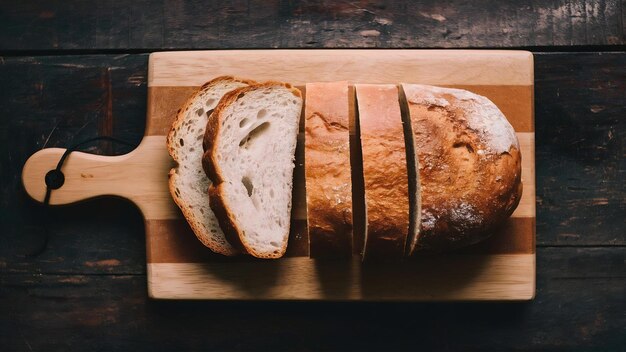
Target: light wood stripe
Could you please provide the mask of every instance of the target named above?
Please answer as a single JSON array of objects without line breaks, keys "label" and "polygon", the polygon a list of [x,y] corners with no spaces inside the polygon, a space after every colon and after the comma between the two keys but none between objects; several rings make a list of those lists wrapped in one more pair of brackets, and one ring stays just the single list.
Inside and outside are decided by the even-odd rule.
[{"label": "light wood stripe", "polygon": [[380,301],[388,300],[435,301],[482,300],[531,300],[535,293],[535,256],[531,254],[517,254],[480,256],[459,254],[427,257],[401,264],[362,265],[357,257],[352,261],[318,261],[305,258],[284,258],[278,261],[228,262],[209,263],[148,264],[148,284],[150,297],[172,299],[234,299],[257,300],[353,300]]},{"label": "light wood stripe", "polygon": [[534,81],[533,58],[531,53],[524,51],[434,50],[353,50],[227,50],[154,53],[150,55],[148,82],[148,87],[167,86],[199,86],[214,77],[222,75],[236,75],[260,81],[269,80],[278,80],[300,85],[314,81],[351,81],[357,83],[382,83],[417,82],[436,85],[498,85],[505,84],[532,86]]},{"label": "light wood stripe", "polygon": [[536,210],[535,163],[535,133],[516,133],[519,142],[522,158],[522,178],[523,190],[521,199],[518,206],[512,215],[512,217],[536,217]]}]

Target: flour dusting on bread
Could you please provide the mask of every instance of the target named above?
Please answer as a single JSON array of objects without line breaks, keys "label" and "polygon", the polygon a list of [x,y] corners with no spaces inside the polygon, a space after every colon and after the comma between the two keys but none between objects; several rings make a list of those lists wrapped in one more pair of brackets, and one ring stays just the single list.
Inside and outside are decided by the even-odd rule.
[{"label": "flour dusting on bread", "polygon": [[493,102],[486,98],[467,91],[423,85],[402,84],[413,137],[414,154],[419,172],[417,183],[421,208],[420,228],[411,244],[410,253],[421,251],[442,251],[458,248],[476,243],[488,237],[512,212],[519,202],[522,190],[521,177],[521,159],[518,142],[513,128]]},{"label": "flour dusting on bread", "polygon": [[[425,104],[447,108],[453,107],[464,110],[464,117],[467,121],[469,127],[473,130],[477,132],[481,140],[489,150],[489,152],[501,154],[509,151],[511,147],[520,148],[513,128],[506,118],[494,103],[487,98],[465,90],[424,85],[420,85],[414,84],[409,86],[416,88],[406,90],[406,96],[409,103],[416,104]],[[482,150],[478,150],[477,154],[482,155],[488,154]]]}]

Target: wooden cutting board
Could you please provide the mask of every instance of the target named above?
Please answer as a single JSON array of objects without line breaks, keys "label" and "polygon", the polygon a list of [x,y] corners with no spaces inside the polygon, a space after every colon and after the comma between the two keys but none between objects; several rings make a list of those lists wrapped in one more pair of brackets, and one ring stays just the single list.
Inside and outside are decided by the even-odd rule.
[{"label": "wooden cutting board", "polygon": [[[135,203],[144,214],[146,233],[148,288],[150,297],[163,299],[265,299],[318,300],[399,300],[422,301],[479,300],[530,300],[535,294],[535,168],[534,156],[533,58],[531,53],[518,51],[405,50],[230,50],[223,51],[167,52],[151,54],[149,61],[147,126],[144,139],[135,151],[121,156],[99,156],[78,152],[72,153],[64,164],[65,184],[51,194],[50,204],[66,204],[101,195],[121,196]],[[259,81],[280,80],[302,87],[306,82],[347,80],[356,83],[422,83],[467,89],[490,98],[505,114],[517,132],[522,152],[522,177],[524,189],[520,204],[508,222],[487,241],[453,254],[425,256],[400,264],[362,265],[357,257],[350,261],[319,261],[306,258],[306,218],[302,161],[301,137],[296,160],[293,220],[287,256],[279,260],[265,261],[248,258],[226,258],[212,253],[196,239],[172,200],[168,190],[168,171],[174,165],[166,149],[166,135],[178,108],[201,84],[219,75],[235,75]],[[23,181],[29,196],[42,202],[45,192],[44,174],[55,167],[65,149],[51,148],[39,151],[28,160],[23,171]]]}]

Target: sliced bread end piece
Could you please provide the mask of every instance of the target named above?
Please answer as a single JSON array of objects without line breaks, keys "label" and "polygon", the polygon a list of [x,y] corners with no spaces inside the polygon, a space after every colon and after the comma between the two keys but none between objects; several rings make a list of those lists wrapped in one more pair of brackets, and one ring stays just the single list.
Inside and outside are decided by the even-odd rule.
[{"label": "sliced bread end piece", "polygon": [[496,105],[487,98],[465,90],[413,84],[403,84],[414,135],[415,155],[419,163],[419,179],[421,190],[421,214],[419,234],[415,240],[413,252],[421,251],[440,252],[474,244],[487,238],[510,216],[518,204],[522,193],[520,148],[514,129]]},{"label": "sliced bread end piece", "polygon": [[239,251],[228,243],[209,204],[207,193],[210,181],[202,169],[202,159],[203,153],[202,146],[204,134],[209,116],[224,94],[234,89],[246,86],[255,82],[228,76],[216,78],[205,84],[195,93],[191,96],[179,111],[173,123],[167,138],[167,145],[169,153],[177,164],[169,173],[169,188],[173,198],[198,239],[214,252],[229,256],[236,255]]},{"label": "sliced bread end piece", "polygon": [[225,95],[216,108],[208,124],[204,142],[206,150],[203,160],[205,170],[213,183],[210,187],[210,205],[218,215],[218,220],[230,243],[259,258],[278,258],[284,255],[289,235],[295,152],[300,117],[302,112],[302,97],[301,92],[288,84],[277,82],[267,82],[237,89]]}]

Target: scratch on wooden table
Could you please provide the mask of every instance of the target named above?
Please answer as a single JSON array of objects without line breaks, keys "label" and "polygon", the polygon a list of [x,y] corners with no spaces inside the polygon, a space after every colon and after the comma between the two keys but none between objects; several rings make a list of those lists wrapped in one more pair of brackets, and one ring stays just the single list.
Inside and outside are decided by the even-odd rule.
[{"label": "scratch on wooden table", "polygon": [[29,342],[25,337],[21,328],[18,327],[18,331],[20,336],[26,345],[28,347],[29,351],[33,351],[32,347]]},{"label": "scratch on wooden table", "polygon": [[393,24],[393,21],[389,19],[380,17],[376,17],[375,19],[374,17],[374,22],[384,26]]},{"label": "scratch on wooden table", "polygon": [[[102,105],[105,109],[104,118],[99,121],[98,127],[98,131],[99,135],[110,136],[113,134],[113,99],[112,88],[111,67],[106,67],[101,77],[101,86],[104,91],[105,96]],[[103,151],[108,154],[113,154],[113,146],[109,143]]]},{"label": "scratch on wooden table", "polygon": [[604,106],[596,105],[591,105],[590,110],[593,113],[597,113],[602,111],[606,108]]},{"label": "scratch on wooden table", "polygon": [[374,15],[377,13],[370,10],[359,6],[354,3],[351,2],[348,4],[360,11]]},{"label": "scratch on wooden table", "polygon": [[381,33],[377,30],[364,30],[360,31],[360,34],[365,37],[376,37],[380,36]]},{"label": "scratch on wooden table", "polygon": [[88,65],[77,63],[57,63],[52,65],[53,66],[59,67],[76,68],[87,68],[91,67]]},{"label": "scratch on wooden table", "polygon": [[580,238],[580,235],[576,234],[568,233],[561,233],[563,234],[559,234],[558,237],[563,238],[567,238],[576,239]]},{"label": "scratch on wooden table", "polygon": [[430,14],[423,12],[419,12],[420,15],[424,17],[433,19],[439,22],[443,22],[447,20],[447,18],[439,14]]},{"label": "scratch on wooden table", "polygon": [[22,335],[22,338],[29,350],[29,351],[33,351],[33,350],[30,344],[26,338]]},{"label": "scratch on wooden table", "polygon": [[89,267],[115,267],[120,265],[121,263],[119,260],[115,259],[103,259],[105,260],[93,261],[88,261],[84,262],[85,265]]},{"label": "scratch on wooden table", "polygon": [[82,284],[86,283],[89,281],[84,277],[79,277],[70,277],[59,279],[58,282],[63,283]]},{"label": "scratch on wooden table", "polygon": [[[74,133],[74,136],[76,136],[80,135],[80,132],[88,125],[95,120],[96,116],[95,114],[93,117],[88,120],[80,127],[76,133]],[[102,104],[99,105],[97,109],[101,108]]]},{"label": "scratch on wooden table", "polygon": [[48,135],[41,149],[44,149],[47,145],[52,135],[59,125],[60,123],[60,121],[57,121],[55,125]]},{"label": "scratch on wooden table", "polygon": [[144,74],[134,74],[130,76],[129,76],[127,80],[127,82],[134,85],[135,86],[139,86],[143,84],[146,80],[146,78]]}]

